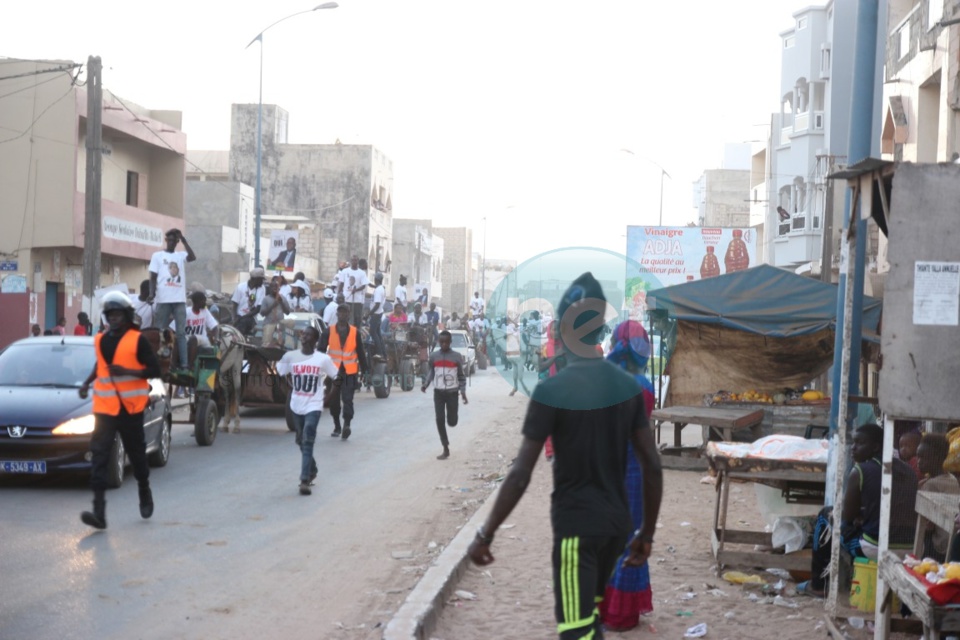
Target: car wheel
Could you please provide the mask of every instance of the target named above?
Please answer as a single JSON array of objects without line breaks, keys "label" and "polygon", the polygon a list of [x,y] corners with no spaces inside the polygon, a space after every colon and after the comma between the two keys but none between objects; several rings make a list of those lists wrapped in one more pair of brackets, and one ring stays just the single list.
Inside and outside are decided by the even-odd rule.
[{"label": "car wheel", "polygon": [[148,455],[148,462],[151,467],[163,467],[168,463],[169,459],[172,437],[172,417],[168,415],[164,417],[164,424],[161,431],[157,450]]},{"label": "car wheel", "polygon": [[124,445],[118,433],[115,440],[108,463],[108,470],[107,485],[111,488],[118,488],[122,485],[124,476],[126,455]]},{"label": "car wheel", "polygon": [[476,373],[477,368],[476,361],[474,361],[470,364],[468,376],[469,375],[473,376],[472,375]]}]

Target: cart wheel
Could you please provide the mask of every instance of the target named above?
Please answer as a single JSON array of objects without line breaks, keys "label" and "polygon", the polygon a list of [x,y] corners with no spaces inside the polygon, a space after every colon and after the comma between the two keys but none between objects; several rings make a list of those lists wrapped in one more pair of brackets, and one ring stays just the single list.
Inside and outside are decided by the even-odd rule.
[{"label": "cart wheel", "polygon": [[374,365],[372,375],[372,379],[375,396],[379,399],[388,398],[391,388],[391,377],[387,373],[387,367],[385,362],[379,362]]},{"label": "cart wheel", "polygon": [[402,391],[409,391],[413,389],[415,385],[415,365],[414,360],[410,358],[406,358],[401,362],[400,373],[400,386]]},{"label": "cart wheel", "polygon": [[213,444],[217,434],[217,427],[219,420],[216,404],[207,394],[203,398],[198,398],[195,425],[195,437],[198,445],[203,446],[209,446]]}]

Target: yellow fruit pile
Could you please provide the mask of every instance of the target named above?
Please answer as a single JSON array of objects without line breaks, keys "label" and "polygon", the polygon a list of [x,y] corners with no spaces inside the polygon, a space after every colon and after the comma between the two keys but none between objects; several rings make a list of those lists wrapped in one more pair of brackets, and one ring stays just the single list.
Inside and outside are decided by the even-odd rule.
[{"label": "yellow fruit pile", "polygon": [[903,563],[917,575],[925,578],[929,581],[938,583],[950,580],[960,580],[960,563],[953,562],[949,563],[941,564],[930,558],[926,558],[921,561],[914,558],[908,557]]},{"label": "yellow fruit pile", "polygon": [[814,390],[807,390],[802,395],[802,399],[805,401],[816,401],[824,399],[824,395],[822,392]]}]

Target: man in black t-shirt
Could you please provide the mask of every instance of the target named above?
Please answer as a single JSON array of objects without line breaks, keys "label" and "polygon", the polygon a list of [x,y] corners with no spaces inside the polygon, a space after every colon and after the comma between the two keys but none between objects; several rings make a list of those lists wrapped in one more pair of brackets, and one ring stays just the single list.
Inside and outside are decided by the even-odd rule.
[{"label": "man in black t-shirt", "polygon": [[[628,566],[642,566],[650,555],[662,494],[662,472],[653,434],[646,417],[641,387],[632,377],[600,356],[595,347],[603,332],[603,316],[607,305],[600,284],[587,272],[572,283],[557,308],[561,338],[569,361],[564,370],[537,385],[527,411],[520,450],[484,525],[478,531],[468,553],[475,564],[485,565],[495,560],[490,551],[495,532],[522,497],[547,436],[552,436],[555,455],[551,517],[554,536],[552,557],[558,633],[561,640],[604,637],[597,609],[619,556],[629,542]],[[631,518],[625,491],[625,474],[629,441],[643,469],[643,493],[644,515],[642,528],[631,535]]]}]

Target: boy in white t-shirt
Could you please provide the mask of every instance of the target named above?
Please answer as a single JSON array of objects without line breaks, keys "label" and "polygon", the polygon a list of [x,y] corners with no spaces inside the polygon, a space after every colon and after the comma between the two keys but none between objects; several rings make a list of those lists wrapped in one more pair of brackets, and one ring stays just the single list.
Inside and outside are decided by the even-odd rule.
[{"label": "boy in white t-shirt", "polygon": [[201,291],[196,291],[190,295],[192,306],[186,312],[186,331],[188,342],[191,338],[195,338],[198,346],[211,346],[213,340],[217,339],[218,323],[206,306],[206,294]]},{"label": "boy in white t-shirt", "polygon": [[360,268],[358,256],[352,255],[350,267],[341,271],[339,275],[339,292],[343,294],[346,302],[351,307],[351,324],[359,329],[362,321],[366,290],[369,283],[365,270]]},{"label": "boy in white t-shirt", "polygon": [[[276,365],[277,373],[286,377],[290,390],[289,404],[297,435],[296,440],[301,450],[301,466],[299,491],[302,496],[312,494],[310,487],[319,472],[313,454],[317,428],[323,407],[329,403],[329,393],[324,393],[324,379],[329,377],[335,380],[338,376],[338,370],[329,356],[316,350],[320,335],[314,326],[307,326],[301,333],[300,340],[301,350],[287,352]],[[336,380],[333,385],[339,386],[340,382]]]},{"label": "boy in white t-shirt", "polygon": [[[172,229],[165,234],[165,250],[156,252],[152,255],[149,267],[150,277],[150,294],[147,301],[155,305],[155,320],[158,327],[167,327],[172,317],[176,323],[176,338],[179,360],[179,368],[184,371],[187,367],[186,309],[186,280],[185,263],[196,260],[196,256],[179,229]],[[177,244],[182,242],[186,251],[176,251]]]}]

